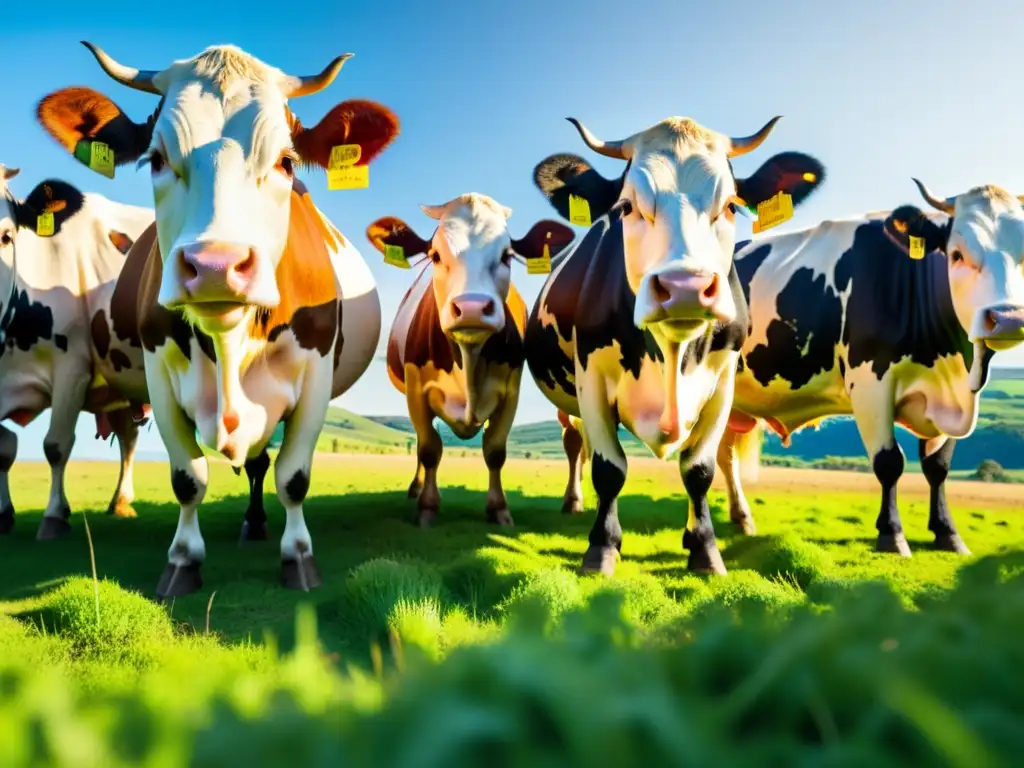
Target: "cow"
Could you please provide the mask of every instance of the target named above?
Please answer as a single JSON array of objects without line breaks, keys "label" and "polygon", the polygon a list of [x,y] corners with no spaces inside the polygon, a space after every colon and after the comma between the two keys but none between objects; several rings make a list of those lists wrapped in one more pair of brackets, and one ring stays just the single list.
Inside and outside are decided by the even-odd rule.
[{"label": "cow", "polygon": [[337,57],[317,75],[294,77],[231,45],[213,46],[156,72],[122,65],[94,44],[85,43],[106,74],[123,85],[161,97],[154,113],[143,123],[134,123],[109,97],[87,88],[65,88],[45,96],[37,107],[37,119],[48,133],[83,162],[96,155],[91,142],[107,145],[117,166],[130,162],[150,168],[157,221],[133,246],[114,292],[123,300],[112,308],[113,326],[143,346],[147,387],[154,417],[169,456],[171,488],[180,506],[179,521],[156,592],[163,599],[201,589],[205,546],[196,514],[208,487],[208,464],[199,442],[226,458],[236,470],[262,455],[278,423],[284,421],[284,438],[274,465],[277,494],[287,514],[282,539],[280,581],[286,589],[310,590],[322,582],[302,508],[310,486],[312,457],[330,400],[347,391],[369,366],[380,337],[381,304],[371,271],[357,250],[317,208],[296,173],[300,166],[329,169],[333,147],[341,146],[358,173],[391,144],[400,129],[394,113],[376,102],[354,99],[336,104],[317,125],[306,129],[291,111],[288,100],[320,92],[334,80],[351,53]]},{"label": "cow", "polygon": [[755,525],[740,482],[755,475],[764,424],[788,443],[793,432],[823,417],[852,415],[882,490],[875,549],[880,552],[911,556],[897,506],[896,487],[906,460],[895,438],[894,423],[903,426],[919,439],[919,459],[930,489],[929,527],[937,550],[971,554],[957,531],[943,490],[956,440],[970,436],[976,425],[980,398],[994,354],[1024,342],[1024,209],[1019,198],[994,185],[978,186],[950,199],[936,198],[921,181],[914,180],[923,198],[935,210],[926,212],[910,204],[887,211],[822,223],[808,229],[761,237],[738,245],[734,261],[752,316],[752,331],[744,346],[729,429],[720,446],[718,461],[727,481],[731,518],[750,534]]},{"label": "cow", "polygon": [[[50,495],[36,535],[39,540],[53,540],[70,531],[70,506],[65,492],[64,473],[75,442],[75,429],[81,412],[95,414],[98,438],[116,434],[120,449],[120,474],[107,512],[124,517],[134,516],[133,459],[144,403],[131,403],[96,372],[95,355],[89,332],[88,317],[105,306],[130,245],[154,219],[153,210],[121,204],[94,193],[86,194],[64,181],[50,178],[39,183],[24,200],[17,199],[6,184],[20,169],[0,167],[0,338],[0,422],[9,421],[24,427],[49,408],[50,423],[43,441],[44,455],[51,469]],[[18,439],[14,432],[0,425],[0,535],[12,532],[16,516],[9,490],[9,473],[17,455]]]},{"label": "cow", "polygon": [[784,153],[770,158],[750,178],[736,178],[729,160],[758,148],[780,118],[774,118],[748,138],[731,138],[705,128],[690,118],[670,117],[621,141],[600,141],[575,118],[569,118],[588,147],[602,155],[627,161],[621,178],[603,179],[581,156],[563,153],[549,156],[534,168],[534,183],[560,214],[572,222],[573,196],[588,202],[594,220],[585,236],[549,275],[532,310],[526,332],[527,364],[539,388],[558,409],[581,421],[599,508],[580,570],[612,575],[623,543],[616,502],[626,480],[626,459],[617,434],[620,423],[662,460],[678,453],[681,478],[690,500],[688,524],[682,539],[691,571],[726,573],[716,542],[706,495],[714,475],[716,451],[730,411],[736,362],[749,327],[746,306],[732,262],[737,205],[755,206],[785,191],[798,207],[822,181],[824,169],[817,160],[801,153]]},{"label": "cow", "polygon": [[483,429],[483,458],[490,474],[485,516],[489,522],[505,526],[515,525],[501,483],[508,436],[516,413],[525,356],[523,341],[527,317],[526,305],[511,279],[512,261],[556,257],[575,237],[570,227],[557,221],[539,221],[520,239],[511,239],[506,222],[513,212],[487,195],[469,192],[441,205],[421,205],[423,212],[438,224],[428,240],[395,216],[382,218],[369,225],[366,236],[377,249],[386,254],[388,246],[402,248],[402,258],[425,255],[424,264],[400,303],[387,343],[387,370],[392,384],[406,397],[411,420],[417,436],[417,469],[409,490],[410,497],[418,497],[418,524],[425,528],[434,522],[441,506],[437,475],[443,444],[432,422],[439,417],[462,440],[472,439]]}]

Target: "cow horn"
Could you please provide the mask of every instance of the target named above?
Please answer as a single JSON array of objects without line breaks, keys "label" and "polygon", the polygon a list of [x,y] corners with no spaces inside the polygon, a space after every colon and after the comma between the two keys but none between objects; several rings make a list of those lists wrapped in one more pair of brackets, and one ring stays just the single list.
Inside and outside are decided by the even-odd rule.
[{"label": "cow horn", "polygon": [[1024,204],[1024,195],[1022,195],[1017,198],[1022,204]]},{"label": "cow horn", "polygon": [[290,78],[292,88],[286,93],[286,97],[293,98],[314,94],[328,87],[334,80],[347,60],[353,57],[353,53],[346,53],[337,57],[317,75],[307,76],[294,76]]},{"label": "cow horn", "polygon": [[81,41],[83,45],[87,47],[97,60],[103,70],[111,77],[122,84],[134,89],[154,94],[161,94],[152,81],[159,72],[147,70],[140,70],[122,65],[112,58],[97,46],[87,41]]},{"label": "cow horn", "polygon": [[924,199],[934,208],[949,215],[953,215],[955,208],[955,199],[949,199],[943,200],[936,198],[920,180],[913,178],[913,180],[918,187]]},{"label": "cow horn", "polygon": [[17,176],[20,171],[20,168],[8,168],[1,166],[0,167],[3,167],[3,172],[4,180],[9,180]]},{"label": "cow horn", "polygon": [[566,119],[574,125],[582,138],[589,148],[602,155],[613,158],[624,160],[630,159],[630,150],[626,141],[620,141],[606,142],[599,139],[595,136],[581,123],[576,119],[571,117]]},{"label": "cow horn", "polygon": [[739,138],[730,138],[730,148],[728,152],[728,157],[733,158],[750,152],[758,148],[768,136],[781,116],[775,116],[770,120],[756,133],[750,136]]}]

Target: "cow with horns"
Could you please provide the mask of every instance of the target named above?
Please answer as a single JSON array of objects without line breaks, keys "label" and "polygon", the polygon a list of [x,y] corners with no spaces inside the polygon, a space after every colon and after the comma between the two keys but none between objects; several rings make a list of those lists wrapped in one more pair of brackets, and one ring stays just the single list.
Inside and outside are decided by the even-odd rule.
[{"label": "cow with horns", "polygon": [[146,382],[154,416],[169,456],[171,487],[180,505],[180,517],[157,593],[162,596],[184,595],[200,588],[205,549],[196,513],[208,486],[208,465],[199,441],[224,456],[237,468],[262,455],[278,422],[284,421],[284,438],[274,466],[277,493],[287,515],[281,542],[281,581],[287,588],[308,589],[321,583],[302,506],[309,489],[312,457],[330,400],[346,391],[369,366],[380,336],[381,312],[376,285],[362,256],[313,203],[296,173],[299,166],[328,168],[334,146],[358,147],[355,165],[367,166],[398,134],[398,120],[390,110],[372,101],[352,100],[337,104],[316,126],[306,129],[292,113],[287,100],[319,92],[333,81],[351,54],[336,57],[319,75],[292,77],[233,46],[217,46],[153,72],[120,64],[96,46],[86,43],[104,71],[120,84],[161,97],[155,113],[143,123],[134,123],[110,98],[87,88],[66,88],[44,97],[37,110],[40,123],[65,149],[83,161],[97,159],[96,143],[104,144],[102,157],[116,165],[137,161],[150,167],[157,221],[132,247],[114,293],[122,300],[111,309],[116,334],[143,349]]},{"label": "cow with horns", "polygon": [[994,354],[1024,342],[1024,201],[993,185],[975,187],[951,199],[938,199],[915,179],[924,200],[936,210],[927,214],[912,204],[887,212],[821,223],[806,230],[763,237],[739,246],[735,256],[737,273],[750,305],[752,331],[745,344],[729,428],[721,443],[718,460],[727,480],[731,518],[751,534],[755,526],[740,480],[755,476],[764,423],[786,442],[796,429],[827,416],[852,414],[882,490],[876,550],[906,556],[911,554],[897,508],[896,487],[906,460],[895,438],[894,423],[906,428],[919,439],[919,460],[931,490],[929,524],[936,549],[969,555],[949,511],[944,490],[956,439],[970,436],[977,422],[980,396]]},{"label": "cow with horns", "polygon": [[822,164],[805,154],[785,153],[769,158],[751,178],[735,177],[730,159],[754,150],[767,138],[778,117],[748,138],[731,138],[707,129],[688,118],[670,117],[620,142],[599,141],[579,122],[571,120],[588,146],[601,155],[627,161],[626,169],[618,180],[603,179],[579,155],[553,154],[535,167],[534,182],[560,214],[570,220],[571,208],[585,201],[597,217],[583,239],[552,271],[537,300],[526,331],[527,363],[540,389],[559,410],[581,421],[599,508],[581,570],[612,574],[623,541],[616,501],[626,479],[626,458],[616,432],[621,423],[661,459],[678,452],[681,477],[690,501],[689,519],[683,538],[690,570],[726,572],[717,547],[707,499],[714,472],[716,452],[730,412],[737,359],[748,332],[747,308],[733,262],[736,206],[756,206],[784,191],[797,206],[823,181]]},{"label": "cow with horns", "polygon": [[[146,400],[129,399],[98,372],[96,349],[91,342],[88,317],[109,307],[114,284],[131,245],[154,220],[153,210],[121,204],[94,193],[85,194],[66,182],[51,179],[39,183],[23,201],[16,198],[6,184],[19,173],[18,169],[0,166],[0,323],[0,419],[25,426],[49,408],[51,420],[43,441],[43,452],[51,470],[50,495],[36,537],[41,540],[57,539],[69,530],[71,512],[63,483],[66,466],[75,442],[75,428],[81,412],[95,413],[98,437],[117,436],[121,458],[119,478],[108,511],[122,517],[133,516],[133,460],[139,425],[145,418]],[[0,534],[11,533],[16,518],[9,490],[9,473],[17,455],[18,439],[14,432],[0,425]],[[134,361],[141,374],[141,355]]]},{"label": "cow with horns", "polygon": [[432,422],[439,417],[460,439],[471,439],[483,429],[483,456],[490,475],[486,511],[488,521],[502,525],[514,524],[501,483],[507,440],[517,408],[525,355],[523,340],[528,308],[511,280],[512,260],[550,260],[571,243],[575,235],[567,225],[554,221],[538,221],[521,240],[511,238],[506,223],[512,212],[487,195],[464,194],[442,205],[422,206],[422,211],[438,223],[430,239],[422,238],[400,219],[386,216],[370,225],[366,236],[383,254],[397,247],[399,259],[426,254],[425,264],[400,303],[387,345],[387,368],[393,385],[407,397],[409,414],[417,436],[417,469],[409,494],[418,497],[418,522],[422,527],[432,524],[441,505],[436,473],[442,454],[442,442]]}]

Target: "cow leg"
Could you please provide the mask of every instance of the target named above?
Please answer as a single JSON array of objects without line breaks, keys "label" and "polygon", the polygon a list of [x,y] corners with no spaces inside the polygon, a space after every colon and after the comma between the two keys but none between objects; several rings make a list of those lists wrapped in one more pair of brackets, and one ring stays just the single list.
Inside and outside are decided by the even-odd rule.
[{"label": "cow leg", "polygon": [[138,424],[134,420],[130,409],[126,408],[107,413],[112,429],[117,438],[120,452],[120,461],[119,476],[113,497],[108,507],[108,513],[123,518],[135,518],[136,513],[132,506],[134,498],[133,471],[134,458],[139,432]]},{"label": "cow leg", "polygon": [[0,535],[8,535],[13,529],[15,518],[15,510],[10,496],[9,483],[9,473],[16,458],[18,442],[17,434],[0,424]]},{"label": "cow leg", "polygon": [[488,521],[503,526],[513,526],[514,522],[508,508],[507,500],[502,487],[501,472],[506,460],[507,439],[511,429],[518,403],[518,380],[513,383],[509,393],[489,419],[483,435],[483,454],[489,473],[489,486],[486,505],[486,516]]},{"label": "cow leg", "polygon": [[434,414],[419,384],[419,374],[412,365],[406,368],[406,392],[409,415],[417,436],[417,447],[418,469],[422,466],[423,476],[417,504],[417,521],[420,527],[428,527],[436,520],[440,505],[441,499],[437,481],[437,471],[443,452],[443,446],[440,436],[433,425]]},{"label": "cow leg", "polygon": [[[622,530],[618,517],[617,500],[626,480],[628,466],[625,454],[618,439],[617,422],[607,405],[608,401],[603,388],[595,384],[587,387],[581,394],[581,408],[586,443],[591,451],[591,478],[598,500],[597,514],[588,538],[589,546],[583,558],[581,573],[599,572],[607,576],[613,576],[621,548]],[[583,378],[578,375],[577,382]]]},{"label": "cow leg", "polygon": [[562,514],[578,515],[584,512],[582,481],[582,473],[583,435],[571,421],[563,428],[562,442],[568,462],[569,473],[567,485],[563,499]]},{"label": "cow leg", "polygon": [[[76,378],[72,373],[66,388],[61,385],[61,375],[58,371],[57,384],[53,392],[50,424],[43,442],[44,455],[51,469],[51,480],[50,495],[44,515],[37,532],[37,540],[51,540],[63,537],[70,529],[69,520],[71,513],[64,486],[65,469],[75,442],[75,429],[89,382],[89,378]],[[64,371],[64,376],[70,375]]]},{"label": "cow leg", "polygon": [[259,455],[246,461],[244,466],[249,486],[249,500],[240,535],[240,541],[265,541],[268,537],[267,517],[264,504],[264,488],[265,478],[270,466],[270,457],[265,448]]},{"label": "cow leg", "polygon": [[741,436],[731,430],[727,429],[719,444],[717,452],[717,464],[724,474],[729,501],[730,513],[730,520],[746,535],[756,535],[756,525],[742,487],[740,475],[740,464],[737,454],[737,441]]},{"label": "cow leg", "polygon": [[424,479],[424,467],[421,461],[417,457],[417,466],[414,477],[409,486],[408,491],[408,498],[415,499],[419,497],[423,489]]},{"label": "cow leg", "polygon": [[919,440],[919,455],[921,467],[930,487],[929,529],[935,536],[934,547],[939,550],[967,555],[971,554],[957,531],[946,500],[945,484],[950,468],[956,441],[945,436],[929,440]]}]

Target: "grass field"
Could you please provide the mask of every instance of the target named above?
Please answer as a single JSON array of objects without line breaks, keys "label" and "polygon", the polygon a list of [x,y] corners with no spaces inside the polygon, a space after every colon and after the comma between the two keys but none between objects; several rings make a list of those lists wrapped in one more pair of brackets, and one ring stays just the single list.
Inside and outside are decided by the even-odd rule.
[{"label": "grass field", "polygon": [[[0,541],[0,718],[11,741],[0,736],[0,764],[127,765],[147,754],[151,764],[185,764],[153,750],[192,757],[197,766],[249,754],[253,765],[276,764],[259,744],[275,744],[279,756],[306,755],[312,764],[335,765],[322,743],[367,750],[364,759],[391,753],[395,765],[478,765],[480,740],[579,764],[644,765],[643,757],[683,766],[695,740],[679,746],[666,706],[685,722],[686,701],[710,695],[722,720],[703,735],[729,766],[757,741],[731,744],[736,695],[791,697],[810,673],[846,738],[869,746],[817,764],[856,765],[870,753],[917,764],[998,765],[994,757],[944,744],[950,705],[982,733],[1017,733],[999,717],[1019,723],[1021,695],[1002,709],[964,710],[955,692],[908,700],[894,733],[918,733],[893,747],[870,709],[883,691],[887,633],[919,648],[907,661],[921,683],[959,687],[957,668],[971,676],[975,699],[1006,676],[991,665],[1020,659],[1020,643],[1005,626],[1024,608],[1024,587],[1002,598],[997,582],[965,594],[963,607],[936,608],[972,564],[996,554],[1012,558],[1024,541],[1017,486],[957,481],[947,491],[962,535],[975,554],[969,558],[929,551],[927,488],[921,476],[905,476],[899,494],[913,558],[905,560],[873,553],[878,494],[871,475],[768,467],[748,490],[760,534],[740,537],[728,523],[720,479],[710,498],[728,577],[701,577],[687,573],[680,539],[688,508],[674,464],[633,460],[619,509],[624,531],[623,557],[613,580],[575,575],[594,514],[566,518],[559,512],[566,471],[563,461],[509,460],[504,479],[516,528],[500,531],[484,522],[486,475],[480,459],[446,458],[442,464],[443,506],[437,526],[425,531],[411,525],[415,505],[404,494],[413,468],[409,456],[318,455],[306,511],[324,586],[304,595],[277,586],[282,512],[275,496],[268,499],[272,540],[238,546],[247,484],[220,461],[212,464],[211,484],[200,518],[207,549],[203,591],[161,606],[140,596],[152,596],[177,520],[165,464],[136,467],[137,520],[104,516],[116,464],[71,462],[67,483],[72,508],[87,513],[101,588],[94,594],[83,516],[75,513],[72,533],[56,543],[33,540],[49,484],[43,464],[16,464],[11,485],[18,518],[14,534]],[[946,664],[935,680],[920,647],[952,635],[965,662]],[[809,736],[794,721],[777,756],[788,762],[795,748],[823,749],[817,723]],[[297,610],[312,605],[320,646],[308,638],[297,645]],[[836,626],[773,621],[770,615],[824,617],[844,606]],[[644,710],[643,725],[662,734],[650,744],[626,722],[630,705]],[[501,736],[474,731],[492,704],[494,717],[511,718]],[[620,736],[598,751],[590,731],[603,716]],[[68,727],[93,750],[87,760],[62,745]],[[774,680],[794,663],[811,664],[776,694]],[[714,620],[723,609],[743,611],[742,631]],[[630,656],[643,647],[681,649],[671,657]],[[608,689],[590,677],[594,664],[608,664],[607,679]],[[140,729],[138,751],[121,742],[132,728]],[[407,751],[433,739],[432,758]],[[879,582],[894,600],[860,590]],[[527,632],[530,609],[547,618]],[[602,600],[618,598],[618,608],[601,613]],[[679,671],[700,656],[710,666]],[[536,706],[556,720],[541,727]],[[797,663],[792,648],[814,645]],[[805,693],[792,705],[806,718]],[[423,662],[405,671],[407,653]],[[218,732],[213,747],[198,734]],[[845,699],[860,685],[857,706]]]}]

